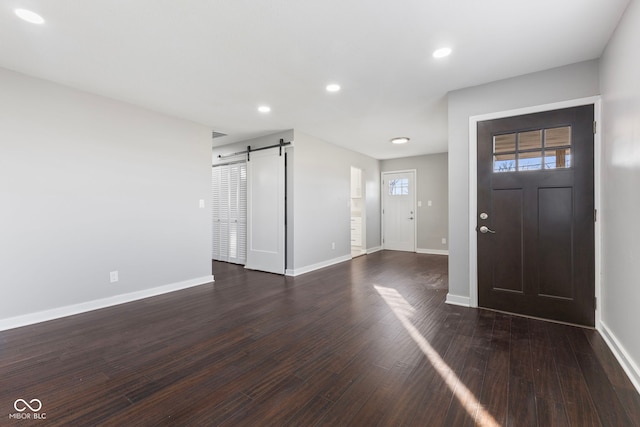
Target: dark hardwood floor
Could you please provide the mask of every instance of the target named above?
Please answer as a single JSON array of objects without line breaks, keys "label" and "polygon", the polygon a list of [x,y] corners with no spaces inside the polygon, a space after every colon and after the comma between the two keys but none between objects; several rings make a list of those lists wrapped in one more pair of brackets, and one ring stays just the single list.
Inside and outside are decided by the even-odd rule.
[{"label": "dark hardwood floor", "polygon": [[[214,262],[215,283],[105,309],[0,333],[0,425],[102,425],[123,426],[166,425],[280,426],[485,426],[640,426],[640,397],[596,331],[444,304],[447,287],[447,257],[396,252],[380,252],[294,278],[244,270],[234,265]],[[47,420],[10,420],[16,399],[40,399]]]}]

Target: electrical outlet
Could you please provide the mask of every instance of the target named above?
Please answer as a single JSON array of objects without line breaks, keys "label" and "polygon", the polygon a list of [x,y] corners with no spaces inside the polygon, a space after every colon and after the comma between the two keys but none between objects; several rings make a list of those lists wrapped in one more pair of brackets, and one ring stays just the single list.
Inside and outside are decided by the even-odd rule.
[{"label": "electrical outlet", "polygon": [[119,274],[118,271],[114,271],[110,272],[110,281],[111,283],[118,282],[119,278]]},{"label": "electrical outlet", "polygon": [[432,206],[432,201],[430,200],[427,202],[428,206]]},{"label": "electrical outlet", "polygon": [[332,242],[332,250],[335,250],[335,242]]},{"label": "electrical outlet", "polygon": [[204,208],[205,206],[205,201],[202,199],[200,199],[199,202],[199,208]]},{"label": "electrical outlet", "polygon": [[442,244],[446,244],[446,238],[442,238],[441,242],[442,240]]},{"label": "electrical outlet", "polygon": [[422,201],[418,201],[418,207],[422,207]]}]

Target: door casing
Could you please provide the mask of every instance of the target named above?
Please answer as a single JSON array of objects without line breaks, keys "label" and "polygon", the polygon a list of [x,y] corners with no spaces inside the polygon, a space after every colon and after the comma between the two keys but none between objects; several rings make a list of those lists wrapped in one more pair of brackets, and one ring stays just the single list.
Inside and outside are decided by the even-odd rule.
[{"label": "door casing", "polygon": [[[477,234],[476,230],[477,222],[477,122],[554,110],[585,105],[594,105],[594,118],[597,124],[597,128],[594,138],[594,203],[598,216],[595,226],[595,294],[596,300],[600,300],[601,290],[601,225],[602,221],[601,214],[601,131],[602,127],[601,112],[601,96],[596,96],[553,103],[474,116],[469,117],[469,217],[469,300],[465,301],[455,298],[447,297],[447,302],[459,305],[466,305],[472,307],[478,307],[477,247]],[[601,313],[599,304],[597,304],[595,314],[595,324],[597,330],[601,328]]]}]

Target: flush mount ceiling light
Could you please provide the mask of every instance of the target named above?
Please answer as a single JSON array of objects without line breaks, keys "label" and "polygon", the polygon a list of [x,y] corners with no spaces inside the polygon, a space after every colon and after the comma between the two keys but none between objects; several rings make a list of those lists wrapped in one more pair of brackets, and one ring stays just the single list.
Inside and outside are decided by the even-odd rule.
[{"label": "flush mount ceiling light", "polygon": [[397,137],[390,140],[392,144],[404,144],[408,142],[409,142],[410,138],[406,137]]},{"label": "flush mount ceiling light", "polygon": [[448,56],[452,53],[452,49],[448,47],[444,47],[438,49],[433,52],[433,57],[436,58],[443,58]]},{"label": "flush mount ceiling light", "polygon": [[15,9],[14,11],[17,16],[27,22],[35,24],[43,24],[45,21],[43,17],[36,13],[32,11],[25,9]]},{"label": "flush mount ceiling light", "polygon": [[326,86],[326,90],[329,92],[336,92],[340,91],[341,88],[340,85],[333,83],[334,84],[329,84]]},{"label": "flush mount ceiling light", "polygon": [[258,107],[258,111],[262,113],[268,113],[272,110],[271,109],[270,107],[266,105],[263,105]]}]

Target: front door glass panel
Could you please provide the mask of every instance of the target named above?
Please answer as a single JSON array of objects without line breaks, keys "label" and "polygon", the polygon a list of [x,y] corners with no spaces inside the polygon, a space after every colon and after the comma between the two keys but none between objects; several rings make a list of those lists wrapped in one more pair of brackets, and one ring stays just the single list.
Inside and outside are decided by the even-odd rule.
[{"label": "front door glass panel", "polygon": [[559,127],[512,133],[494,136],[493,145],[493,172],[496,173],[564,169],[572,167],[571,144],[571,126]]}]

